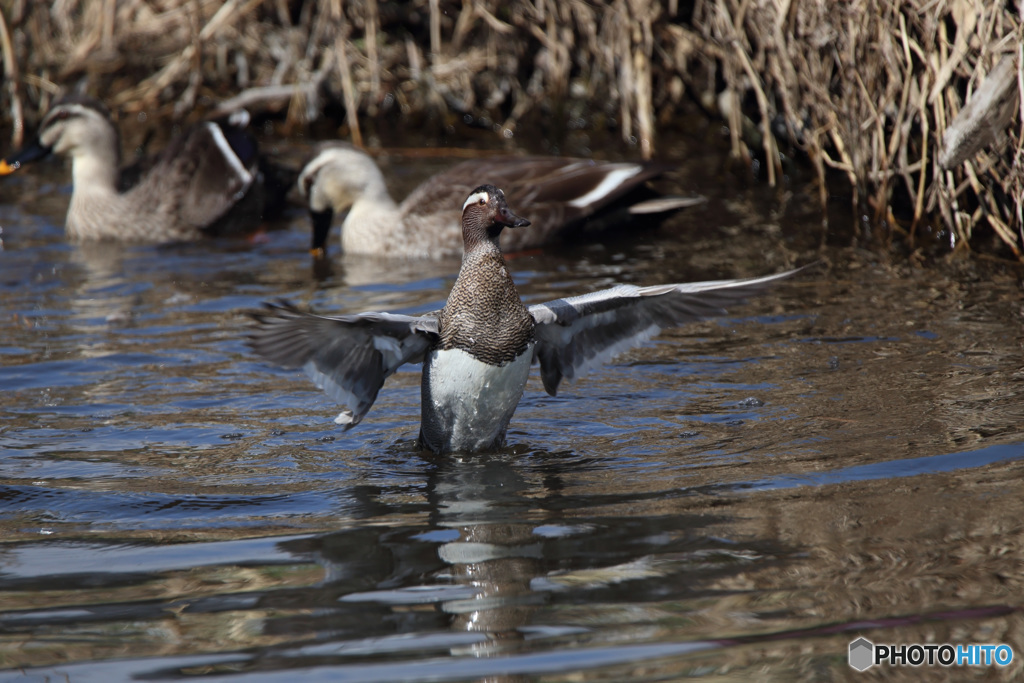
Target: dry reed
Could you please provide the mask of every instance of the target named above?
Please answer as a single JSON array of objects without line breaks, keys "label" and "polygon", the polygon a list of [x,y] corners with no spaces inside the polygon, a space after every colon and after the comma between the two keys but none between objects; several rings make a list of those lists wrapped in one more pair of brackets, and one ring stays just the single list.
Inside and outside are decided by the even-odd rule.
[{"label": "dry reed", "polygon": [[[1024,177],[1020,107],[1023,80],[1021,8],[978,0],[857,0],[835,4],[824,0],[776,0],[772,2],[741,0],[699,0],[693,19],[693,53],[709,70],[721,73],[727,86],[718,99],[732,124],[734,150],[741,153],[744,143],[761,145],[773,170],[779,158],[773,123],[781,122],[784,140],[796,141],[816,164],[824,193],[826,168],[845,173],[855,193],[856,209],[865,201],[874,211],[875,224],[905,231],[911,244],[922,225],[937,218],[953,250],[966,250],[979,227],[988,226],[1017,258],[1021,258]],[[744,112],[738,103],[750,92],[755,93],[760,135],[742,141]],[[906,204],[909,208],[894,216],[893,205]],[[983,95],[986,82],[995,93]],[[975,112],[964,105],[976,101]]]},{"label": "dry reed", "polygon": [[[464,117],[488,123],[500,136],[512,137],[528,113],[555,112],[587,118],[592,125],[613,125],[648,158],[655,152],[657,122],[669,120],[689,92],[728,119],[735,154],[763,153],[769,182],[778,182],[779,146],[799,145],[817,168],[824,199],[826,173],[833,169],[847,176],[858,206],[873,207],[876,224],[905,231],[911,244],[922,225],[944,224],[954,249],[966,248],[981,226],[988,226],[1019,258],[1024,240],[1020,124],[1022,25],[1019,9],[978,0],[698,0],[681,11],[675,0],[610,0],[600,4],[582,0],[418,0],[404,4],[367,0],[63,0],[47,3],[6,0],[0,3],[0,45],[7,84],[0,97],[15,139],[43,113],[57,93],[80,82],[116,110],[182,119],[239,106],[286,112],[287,131],[322,116],[327,105],[338,103],[345,113],[345,133],[360,143],[362,126],[377,115],[434,117],[447,122]],[[990,73],[1002,74],[972,116],[957,114],[981,91]],[[891,210],[896,203],[909,206],[906,217]]]}]

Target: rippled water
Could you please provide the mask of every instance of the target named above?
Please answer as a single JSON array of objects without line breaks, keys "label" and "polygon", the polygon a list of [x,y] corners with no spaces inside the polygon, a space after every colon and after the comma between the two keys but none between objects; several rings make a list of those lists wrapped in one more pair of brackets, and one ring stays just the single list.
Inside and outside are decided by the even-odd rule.
[{"label": "rippled water", "polygon": [[[1024,643],[1020,603],[1024,549],[1024,372],[1021,368],[1022,302],[1018,281],[995,267],[895,268],[836,239],[821,252],[829,264],[719,318],[666,333],[549,397],[533,376],[502,452],[472,457],[435,457],[417,451],[419,369],[411,367],[391,378],[364,424],[345,434],[332,422],[338,408],[297,372],[268,367],[245,349],[245,311],[280,295],[327,312],[384,309],[416,313],[439,307],[455,277],[458,262],[399,265],[341,259],[326,280],[312,277],[303,215],[256,241],[161,247],[68,244],[60,227],[70,188],[58,163],[6,180],[0,192],[4,248],[0,255],[0,678],[15,680],[207,679],[393,681],[842,680],[862,677],[846,665],[847,644],[860,634],[879,643],[1009,643],[1017,654],[1010,667],[903,669],[905,677],[1009,679],[1020,674]],[[606,243],[515,255],[510,264],[523,297],[533,302],[626,282],[648,283],[758,275],[815,259],[820,232],[810,189],[785,195],[740,182],[704,157],[675,180],[712,199],[657,230]],[[411,182],[433,168],[393,158],[388,171]]]}]

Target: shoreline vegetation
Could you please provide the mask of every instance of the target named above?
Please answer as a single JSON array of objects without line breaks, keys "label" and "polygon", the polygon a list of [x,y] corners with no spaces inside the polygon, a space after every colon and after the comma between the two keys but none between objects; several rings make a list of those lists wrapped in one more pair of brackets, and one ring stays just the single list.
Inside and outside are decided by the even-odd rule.
[{"label": "shoreline vegetation", "polygon": [[760,162],[766,182],[779,184],[783,158],[801,157],[815,170],[823,204],[829,182],[844,181],[852,190],[854,210],[869,216],[872,236],[879,243],[902,241],[911,251],[928,243],[939,253],[991,252],[1024,261],[1024,140],[1020,114],[1024,91],[1024,1],[995,3],[978,0],[856,0],[839,4],[815,0],[610,0],[600,3],[577,0],[419,0],[411,2],[314,0],[58,0],[51,3],[0,1],[0,41],[5,75],[0,104],[11,145],[19,145],[59,93],[82,86],[126,120],[157,117],[180,122],[241,107],[277,118],[285,135],[329,119],[357,146],[376,121],[465,122],[508,139],[537,119],[614,131],[648,159],[657,153],[658,131],[694,104],[728,124],[734,156]]}]

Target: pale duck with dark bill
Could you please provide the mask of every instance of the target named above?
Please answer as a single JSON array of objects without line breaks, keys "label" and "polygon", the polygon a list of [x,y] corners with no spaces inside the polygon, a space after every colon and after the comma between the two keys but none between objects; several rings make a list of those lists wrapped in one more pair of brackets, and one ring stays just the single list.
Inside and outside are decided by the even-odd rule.
[{"label": "pale duck with dark bill", "polygon": [[120,138],[107,107],[91,97],[75,94],[56,101],[42,120],[35,141],[0,162],[0,176],[12,173],[28,163],[55,154],[71,158],[73,186],[65,224],[67,236],[76,240],[114,240],[164,243],[195,240],[209,235],[238,234],[254,230],[263,219],[263,179],[255,141],[244,130],[250,118],[243,109],[222,120],[200,122],[172,139],[166,148],[154,158],[126,168],[120,168]]},{"label": "pale duck with dark bill", "polygon": [[502,234],[501,247],[507,253],[578,238],[583,233],[593,239],[611,229],[639,222],[656,223],[680,209],[704,202],[703,196],[663,196],[649,187],[648,182],[672,168],[668,165],[645,162],[615,162],[552,156],[504,156],[470,159],[425,180],[399,204],[392,198],[381,170],[368,153],[341,141],[320,144],[298,175],[297,189],[309,208],[313,231],[311,249],[318,258],[324,256],[332,223],[339,218],[341,250],[346,254],[412,259],[442,259],[463,253],[460,204],[483,177],[503,189],[515,207],[531,218],[531,225]]}]

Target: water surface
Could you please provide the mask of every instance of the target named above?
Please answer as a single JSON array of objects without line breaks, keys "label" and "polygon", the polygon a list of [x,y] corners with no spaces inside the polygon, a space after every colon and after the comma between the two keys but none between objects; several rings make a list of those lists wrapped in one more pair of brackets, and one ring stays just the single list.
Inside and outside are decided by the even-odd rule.
[{"label": "water surface", "polygon": [[[1024,648],[1020,602],[1024,544],[1024,374],[1021,369],[1021,296],[1017,280],[997,268],[897,266],[834,238],[821,253],[828,264],[716,319],[670,331],[547,397],[535,375],[513,420],[505,450],[475,457],[437,457],[418,451],[419,369],[410,366],[390,379],[366,421],[347,433],[332,422],[338,408],[299,373],[268,367],[245,347],[245,312],[279,296],[327,313],[381,309],[417,314],[442,305],[459,263],[389,264],[341,258],[325,280],[312,277],[304,216],[296,214],[259,240],[166,247],[69,244],[60,226],[70,187],[58,163],[2,185],[0,279],[0,677],[13,680],[229,679],[367,681],[842,680],[860,677],[846,663],[847,645],[860,634],[876,642],[1009,643],[1017,655],[1009,669],[930,669],[933,677],[1007,679],[1020,674]],[[713,159],[683,150],[691,162],[671,181],[712,200],[655,230],[597,244],[571,245],[513,257],[510,265],[525,300],[536,302],[625,282],[653,283],[765,274],[815,259],[822,232],[810,188],[779,192],[737,179]],[[401,190],[436,167],[396,156],[386,166]]]}]

